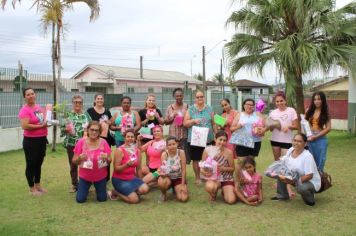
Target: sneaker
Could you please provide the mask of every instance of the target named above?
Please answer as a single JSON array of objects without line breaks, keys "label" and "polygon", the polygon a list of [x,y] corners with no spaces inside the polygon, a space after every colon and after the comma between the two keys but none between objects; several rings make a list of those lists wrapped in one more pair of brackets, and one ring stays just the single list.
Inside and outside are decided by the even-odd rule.
[{"label": "sneaker", "polygon": [[274,201],[278,201],[289,200],[289,198],[279,198],[276,196],[274,197],[272,197],[271,200]]},{"label": "sneaker", "polygon": [[314,206],[315,204],[315,202],[305,202],[306,205],[310,206]]}]

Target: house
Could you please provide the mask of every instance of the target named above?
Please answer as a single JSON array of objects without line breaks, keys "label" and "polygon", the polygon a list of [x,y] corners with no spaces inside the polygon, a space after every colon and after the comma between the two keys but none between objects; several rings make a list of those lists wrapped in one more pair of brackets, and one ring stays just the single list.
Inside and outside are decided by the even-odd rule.
[{"label": "house", "polygon": [[[269,94],[269,90],[271,86],[253,81],[244,79],[242,80],[238,80],[233,83],[233,87],[232,89],[230,85],[224,83],[224,91],[227,92],[235,92],[240,91],[245,94],[256,94],[260,95],[260,94],[264,95],[268,95]],[[213,91],[221,91],[222,89],[221,85],[219,83],[212,81],[208,81],[206,82],[208,90]]]},{"label": "house", "polygon": [[203,84],[202,82],[180,72],[158,70],[133,68],[114,66],[89,64],[84,67],[71,78],[73,80],[78,84],[79,92],[89,92],[93,91],[97,92],[121,94],[123,93],[146,92],[154,93],[171,91],[175,88],[179,87],[183,87],[191,89],[195,89],[197,85]]},{"label": "house", "polygon": [[343,130],[347,130],[348,122],[348,98],[349,84],[349,80],[348,76],[341,76],[324,83],[314,86],[310,91],[310,93],[306,94],[304,104],[306,110],[311,102],[311,97],[313,92],[318,91],[322,91],[325,93],[327,100],[329,111],[331,118],[331,124],[333,129]]},{"label": "house", "polygon": [[261,83],[245,79],[241,79],[243,80],[238,80],[234,82],[234,87],[235,87],[237,91],[241,91],[242,93],[255,94],[265,94],[265,95],[269,94],[269,90],[271,86]]}]

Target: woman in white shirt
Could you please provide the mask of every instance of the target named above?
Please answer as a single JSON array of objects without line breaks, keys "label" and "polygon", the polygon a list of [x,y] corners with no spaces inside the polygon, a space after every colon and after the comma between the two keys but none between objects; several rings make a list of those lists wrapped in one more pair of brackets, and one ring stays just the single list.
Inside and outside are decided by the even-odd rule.
[{"label": "woman in white shirt", "polygon": [[298,193],[301,194],[302,198],[307,205],[311,206],[315,206],[315,199],[314,195],[320,188],[321,184],[321,180],[313,157],[309,151],[304,149],[307,143],[307,137],[303,134],[299,133],[294,136],[292,143],[292,147],[288,150],[284,160],[288,168],[292,171],[298,173],[299,177],[298,181],[293,181],[288,179],[283,176],[279,176],[277,184],[277,196],[272,198],[271,200],[285,200],[289,199],[289,195],[287,189],[287,184],[295,185]]}]

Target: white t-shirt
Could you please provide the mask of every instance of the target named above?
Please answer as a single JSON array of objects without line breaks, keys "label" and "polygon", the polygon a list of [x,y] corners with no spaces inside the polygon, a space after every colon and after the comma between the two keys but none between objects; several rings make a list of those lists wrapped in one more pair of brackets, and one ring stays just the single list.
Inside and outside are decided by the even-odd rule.
[{"label": "white t-shirt", "polygon": [[290,155],[294,149],[293,147],[288,150],[286,155],[284,158],[284,160],[288,168],[293,171],[298,173],[301,176],[312,174],[314,175],[310,181],[314,186],[315,190],[317,191],[320,189],[321,185],[321,179],[318,171],[314,159],[312,155],[308,150],[304,150],[298,157],[294,158]]},{"label": "white t-shirt", "polygon": [[[288,107],[283,111],[281,111],[278,109],[272,110],[269,116],[269,117],[275,120],[279,120],[282,128],[288,126],[292,125],[292,122],[297,119],[298,119],[297,114],[294,108]],[[273,129],[272,134],[271,141],[273,141],[285,143],[292,143],[293,134],[292,130],[289,129],[286,133],[277,129]]]}]

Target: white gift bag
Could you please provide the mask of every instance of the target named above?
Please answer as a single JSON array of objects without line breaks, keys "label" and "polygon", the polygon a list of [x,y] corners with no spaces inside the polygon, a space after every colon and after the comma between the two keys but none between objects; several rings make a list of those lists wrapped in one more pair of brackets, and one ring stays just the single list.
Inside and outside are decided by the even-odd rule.
[{"label": "white gift bag", "polygon": [[207,143],[208,136],[209,130],[209,128],[194,126],[192,128],[191,141],[191,145],[195,146],[206,147]]}]

